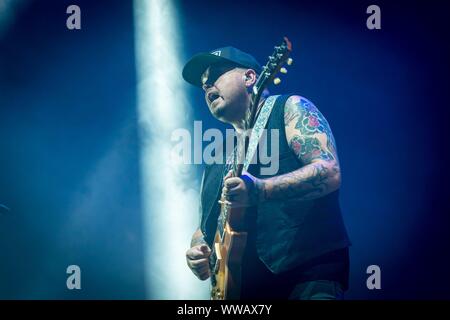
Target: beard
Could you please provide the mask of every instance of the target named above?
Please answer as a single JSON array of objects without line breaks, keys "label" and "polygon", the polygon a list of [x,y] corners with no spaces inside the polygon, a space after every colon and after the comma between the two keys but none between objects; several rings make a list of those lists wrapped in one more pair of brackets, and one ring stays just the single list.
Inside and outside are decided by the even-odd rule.
[{"label": "beard", "polygon": [[[220,100],[222,101],[215,102],[214,106],[210,105],[209,106],[210,111],[213,116],[217,119],[224,122],[227,120],[227,116],[229,109],[229,107],[224,100]],[[217,99],[221,99],[223,98],[219,98]]]},{"label": "beard", "polygon": [[209,106],[210,111],[215,118],[222,122],[227,123],[239,122],[244,119],[245,113],[243,110],[244,104],[245,104],[244,99],[238,99],[241,97],[236,96],[230,97],[225,96],[221,96],[220,101],[214,101],[214,104]]},{"label": "beard", "polygon": [[215,108],[212,112],[213,116],[219,120],[227,120],[227,115],[228,111],[226,107],[223,105],[220,106]]}]

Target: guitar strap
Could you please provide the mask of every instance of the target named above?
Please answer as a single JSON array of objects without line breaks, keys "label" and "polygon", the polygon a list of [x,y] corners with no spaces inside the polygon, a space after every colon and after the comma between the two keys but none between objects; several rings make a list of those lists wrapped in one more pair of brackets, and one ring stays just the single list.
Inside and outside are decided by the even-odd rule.
[{"label": "guitar strap", "polygon": [[267,98],[262,107],[258,117],[252,130],[248,147],[246,155],[244,162],[243,171],[247,171],[250,164],[254,156],[257,149],[258,144],[268,120],[274,105],[279,95],[274,95],[276,96],[271,96]]},{"label": "guitar strap", "polygon": [[[274,96],[269,96],[264,103],[254,125],[250,138],[249,145],[247,149],[246,157],[244,160],[243,170],[247,171],[252,159],[254,156],[260,139],[276,101],[279,95]],[[227,165],[228,161],[226,161],[224,166],[211,166],[208,172],[210,176],[217,176],[221,178],[209,180],[212,185],[208,185],[205,189],[211,188],[216,190],[215,197],[211,194],[206,197],[209,198],[218,200],[220,196],[222,178],[230,168]],[[206,213],[205,217],[202,217],[202,221],[207,221],[210,214],[217,204],[213,199],[212,201],[208,201],[204,204]],[[218,218],[218,222],[220,224],[222,212],[219,211]]]}]

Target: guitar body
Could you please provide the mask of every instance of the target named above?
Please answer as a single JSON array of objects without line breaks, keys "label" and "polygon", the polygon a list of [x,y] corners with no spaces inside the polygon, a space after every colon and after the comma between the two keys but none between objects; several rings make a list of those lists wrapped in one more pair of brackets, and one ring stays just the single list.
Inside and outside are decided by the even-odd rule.
[{"label": "guitar body", "polygon": [[216,232],[214,242],[214,251],[216,255],[215,265],[212,269],[214,280],[212,284],[211,295],[211,300],[235,300],[240,298],[241,286],[241,269],[242,261],[247,241],[247,232],[239,232],[232,230],[230,224],[226,223],[222,236],[219,231]]}]

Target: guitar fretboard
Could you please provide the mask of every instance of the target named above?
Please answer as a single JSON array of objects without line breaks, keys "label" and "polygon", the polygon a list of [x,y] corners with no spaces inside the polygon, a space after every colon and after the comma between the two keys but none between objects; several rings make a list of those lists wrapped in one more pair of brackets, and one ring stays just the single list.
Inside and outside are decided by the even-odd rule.
[{"label": "guitar fretboard", "polygon": [[[223,239],[224,229],[225,231],[225,225],[228,218],[229,206],[225,204],[224,203],[221,207],[217,223],[217,229],[218,229],[221,236],[221,239]],[[236,170],[237,156],[237,147],[235,147],[233,151],[229,156],[226,161],[224,171],[222,175],[224,178],[231,169],[234,173]]]}]

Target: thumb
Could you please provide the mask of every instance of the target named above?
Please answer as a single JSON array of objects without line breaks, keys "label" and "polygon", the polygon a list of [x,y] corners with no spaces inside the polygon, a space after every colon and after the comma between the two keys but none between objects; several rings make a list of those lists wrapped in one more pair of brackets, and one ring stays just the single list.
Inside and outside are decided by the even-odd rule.
[{"label": "thumb", "polygon": [[225,177],[224,178],[225,181],[227,179],[233,177],[233,173],[232,170],[229,170]]}]

